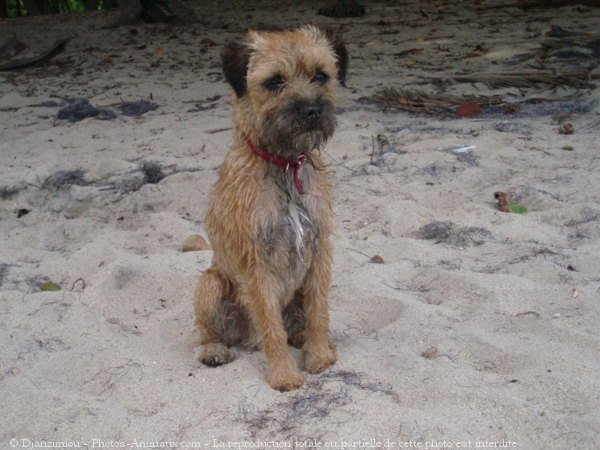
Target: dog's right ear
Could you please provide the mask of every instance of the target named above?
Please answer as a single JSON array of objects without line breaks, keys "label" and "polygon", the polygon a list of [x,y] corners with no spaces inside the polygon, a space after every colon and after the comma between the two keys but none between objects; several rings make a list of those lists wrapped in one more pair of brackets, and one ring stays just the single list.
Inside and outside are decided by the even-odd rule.
[{"label": "dog's right ear", "polygon": [[246,46],[233,43],[227,46],[223,51],[221,56],[224,76],[234,90],[238,98],[242,97],[246,90],[247,86],[247,73],[250,56],[250,49]]},{"label": "dog's right ear", "polygon": [[349,57],[344,42],[337,32],[330,28],[325,28],[323,31],[331,46],[335,54],[337,60],[336,62],[338,73],[338,80],[343,87],[346,87],[347,70]]}]

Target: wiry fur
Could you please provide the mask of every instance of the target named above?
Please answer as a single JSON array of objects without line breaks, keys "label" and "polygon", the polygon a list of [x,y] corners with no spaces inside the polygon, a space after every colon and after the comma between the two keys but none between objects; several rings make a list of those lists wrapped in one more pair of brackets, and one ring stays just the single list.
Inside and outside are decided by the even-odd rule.
[{"label": "wiry fur", "polygon": [[[310,373],[320,372],[336,361],[336,351],[328,336],[329,321],[328,302],[331,275],[332,251],[329,239],[332,231],[332,186],[325,171],[318,150],[332,134],[335,127],[334,96],[340,69],[336,64],[337,56],[330,40],[318,29],[309,26],[286,32],[249,32],[245,46],[228,46],[223,55],[224,72],[234,91],[233,103],[234,141],[220,169],[219,178],[210,195],[205,225],[214,250],[212,265],[201,277],[195,295],[195,313],[202,336],[203,349],[200,357],[203,363],[214,366],[226,363],[233,358],[229,347],[235,345],[251,348],[261,346],[267,358],[267,380],[273,388],[281,390],[296,389],[304,383],[287,349],[288,342],[303,349],[304,367]],[[265,161],[251,152],[247,139],[266,151],[288,159],[304,154],[308,160],[298,173],[305,193],[301,194],[294,183],[292,173]],[[278,92],[265,88],[265,81],[278,75],[286,82]],[[307,119],[305,105],[319,105],[320,114]],[[323,72],[328,76],[327,83],[315,83],[315,74]]]}]

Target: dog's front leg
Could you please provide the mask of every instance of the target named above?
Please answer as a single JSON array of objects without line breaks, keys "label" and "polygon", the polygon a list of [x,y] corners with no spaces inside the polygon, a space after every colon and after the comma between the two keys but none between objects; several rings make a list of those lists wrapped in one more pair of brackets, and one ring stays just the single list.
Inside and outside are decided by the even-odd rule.
[{"label": "dog's front leg", "polygon": [[330,289],[332,258],[332,249],[328,240],[320,241],[319,250],[315,253],[313,262],[305,280],[303,288],[304,300],[303,304],[306,323],[306,332],[305,343],[303,347],[305,370],[310,373],[319,373],[336,362],[337,357],[334,344],[329,340],[329,317],[328,302]]},{"label": "dog's front leg", "polygon": [[262,338],[262,347],[267,360],[267,380],[272,388],[282,391],[287,391],[299,388],[304,382],[304,378],[298,370],[288,350],[287,341],[288,337],[284,327],[279,299],[282,290],[276,280],[264,269],[256,267],[254,271],[248,278],[242,297],[243,302],[249,312],[255,326]]}]

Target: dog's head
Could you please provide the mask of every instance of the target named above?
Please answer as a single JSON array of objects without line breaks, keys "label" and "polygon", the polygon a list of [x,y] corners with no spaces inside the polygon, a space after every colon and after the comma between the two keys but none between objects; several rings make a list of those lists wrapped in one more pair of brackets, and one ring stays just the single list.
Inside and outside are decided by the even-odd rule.
[{"label": "dog's head", "polygon": [[232,44],[225,48],[222,55],[223,69],[225,77],[234,90],[234,121],[237,129],[256,141],[257,145],[273,153],[289,158],[321,146],[333,133],[335,127],[334,106],[335,90],[338,83],[344,84],[348,57],[343,42],[313,26],[305,26],[291,31],[267,32],[250,31],[244,45]]}]

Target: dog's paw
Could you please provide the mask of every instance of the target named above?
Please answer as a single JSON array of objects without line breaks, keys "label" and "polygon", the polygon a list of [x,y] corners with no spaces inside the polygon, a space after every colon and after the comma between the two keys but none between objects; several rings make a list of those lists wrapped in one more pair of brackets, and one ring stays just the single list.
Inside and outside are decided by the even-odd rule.
[{"label": "dog's paw", "polygon": [[300,388],[304,383],[304,378],[296,368],[284,370],[280,369],[270,370],[268,374],[267,380],[270,386],[274,389],[282,392],[294,390]]},{"label": "dog's paw", "polygon": [[335,363],[337,359],[337,356],[334,344],[330,340],[328,344],[317,348],[309,346],[305,346],[304,351],[304,367],[306,371],[312,374],[320,373]]},{"label": "dog's paw", "polygon": [[205,344],[198,358],[204,365],[211,367],[216,367],[227,363],[233,360],[233,356],[229,349],[224,345],[220,343],[212,343],[208,344]]}]

